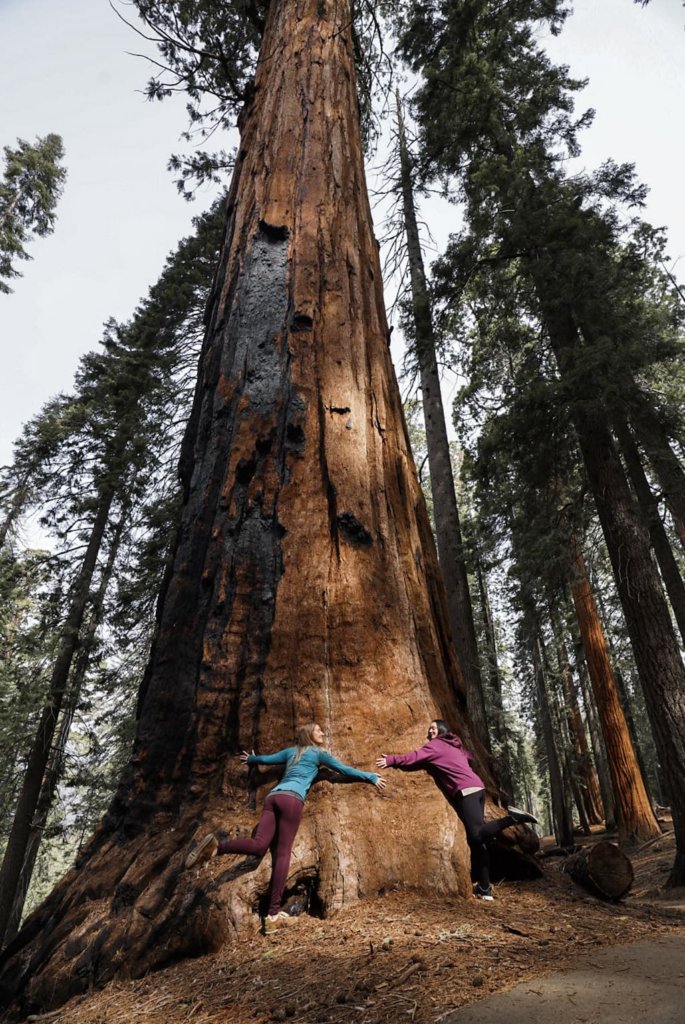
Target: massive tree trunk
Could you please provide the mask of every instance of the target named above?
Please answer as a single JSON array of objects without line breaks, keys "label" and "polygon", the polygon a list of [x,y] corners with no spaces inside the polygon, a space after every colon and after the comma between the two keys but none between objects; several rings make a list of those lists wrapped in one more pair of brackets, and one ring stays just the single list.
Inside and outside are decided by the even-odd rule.
[{"label": "massive tree trunk", "polygon": [[643,779],[635,755],[625,717],[620,701],[605,637],[586,570],[583,556],[577,542],[573,539],[575,578],[571,584],[577,619],[603,737],[611,776],[615,810],[620,839],[624,842],[633,839],[647,839],[659,834],[660,829],[644,786]]},{"label": "massive tree trunk", "polygon": [[412,165],[407,142],[400,97],[396,94],[401,187],[416,341],[416,354],[419,364],[423,410],[439,562],[446,588],[450,624],[466,689],[468,711],[475,730],[484,745],[489,749],[488,727],[472,603],[469,588],[462,533],[454,483],[451,455],[441,391],[430,299],[426,280],[414,199]]},{"label": "massive tree trunk", "polygon": [[[140,699],[140,719],[132,760],[109,813],[74,868],[26,924],[6,953],[3,980],[7,997],[23,989],[25,1006],[49,1006],[120,973],[141,974],[181,957],[214,949],[242,927],[250,927],[269,876],[267,863],[214,861],[200,876],[182,869],[189,841],[209,828],[227,830],[253,822],[252,808],[273,776],[244,771],[235,756],[241,748],[269,751],[291,744],[297,723],[319,720],[339,758],[370,769],[377,753],[416,747],[424,740],[426,723],[438,714],[454,724],[481,759],[485,754],[469,726],[427,515],[413,463],[388,348],[379,261],[363,174],[348,0],[274,0],[269,9],[253,97],[241,118],[242,138],[228,202],[228,220],[201,359],[197,392],[182,458],[186,496],[174,563],[162,595],[157,634]],[[469,891],[468,854],[460,825],[431,781],[420,773],[394,777],[386,800],[367,786],[317,787],[309,798],[293,854],[290,877],[311,879],[324,914],[397,881],[453,892]]]}]

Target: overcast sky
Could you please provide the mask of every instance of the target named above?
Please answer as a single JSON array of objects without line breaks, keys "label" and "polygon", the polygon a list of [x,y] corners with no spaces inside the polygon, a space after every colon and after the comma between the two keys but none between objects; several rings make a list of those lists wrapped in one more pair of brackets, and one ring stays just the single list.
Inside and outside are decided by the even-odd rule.
[{"label": "overcast sky", "polygon": [[[11,445],[22,426],[54,392],[69,389],[80,354],[97,346],[103,322],[110,316],[125,320],[159,274],[166,255],[190,229],[190,218],[210,204],[210,192],[190,206],[178,196],[165,164],[186,124],[183,101],[149,104],[141,94],[148,72],[144,62],[126,54],[141,49],[141,41],[116,18],[105,0],[0,0],[0,145],[15,145],[18,136],[30,140],[53,131],[63,135],[68,177],[54,235],[31,244],[32,261],[25,264],[11,296],[0,295],[0,465],[11,458]],[[651,187],[647,218],[668,228],[672,261],[685,278],[685,214],[681,197],[684,161],[683,114],[685,107],[685,13],[679,0],[655,0],[645,9],[627,0],[579,0],[562,36],[551,44],[554,59],[570,64],[573,74],[591,79],[579,102],[598,110],[594,127],[585,134],[581,164],[591,169],[608,157],[636,162],[639,177]],[[443,210],[433,234],[442,243],[451,225]]]}]

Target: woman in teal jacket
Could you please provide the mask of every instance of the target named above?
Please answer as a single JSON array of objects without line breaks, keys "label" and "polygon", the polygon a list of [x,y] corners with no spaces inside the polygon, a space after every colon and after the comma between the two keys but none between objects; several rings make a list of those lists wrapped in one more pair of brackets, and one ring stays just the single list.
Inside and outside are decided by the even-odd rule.
[{"label": "woman in teal jacket", "polygon": [[385,781],[377,774],[360,771],[338,761],[322,747],[325,735],[318,724],[310,724],[299,728],[295,745],[270,755],[257,755],[244,751],[240,756],[241,761],[249,765],[265,765],[284,764],[286,768],[283,778],[266,797],[260,819],[252,838],[221,841],[212,833],[206,836],[186,858],[186,868],[219,854],[241,854],[263,856],[275,838],[275,846],[272,851],[272,873],[270,885],[269,907],[265,923],[266,928],[278,926],[279,921],[289,917],[280,908],[288,873],[292,849],[302,815],[305,798],[317,776],[320,767],[326,767],[351,779],[371,783],[381,792],[385,787]]}]

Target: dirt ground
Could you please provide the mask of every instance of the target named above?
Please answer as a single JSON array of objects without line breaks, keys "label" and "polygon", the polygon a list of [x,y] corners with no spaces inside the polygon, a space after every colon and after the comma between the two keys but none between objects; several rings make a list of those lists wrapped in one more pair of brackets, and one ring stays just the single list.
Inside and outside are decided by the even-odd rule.
[{"label": "dirt ground", "polygon": [[214,955],[184,962],[139,980],[112,983],[102,991],[72,1000],[59,1013],[41,1019],[72,1024],[264,1024],[284,1020],[294,1024],[389,1024],[404,1021],[431,1024],[449,1016],[453,1010],[569,965],[575,958],[614,944],[654,940],[670,932],[685,934],[685,890],[661,890],[674,856],[673,833],[630,853],[636,873],[633,889],[621,904],[604,903],[587,894],[560,871],[557,857],[544,860],[545,876],[538,881],[504,882],[497,886],[495,903],[450,899],[429,901],[424,894],[401,889],[353,906],[325,921],[303,914],[274,935],[246,935]]}]

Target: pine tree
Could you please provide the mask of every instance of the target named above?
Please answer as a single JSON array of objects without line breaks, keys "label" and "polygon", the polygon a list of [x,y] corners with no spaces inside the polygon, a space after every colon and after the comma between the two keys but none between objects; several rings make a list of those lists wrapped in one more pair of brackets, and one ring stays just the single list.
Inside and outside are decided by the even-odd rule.
[{"label": "pine tree", "polygon": [[15,262],[31,259],[25,247],[33,237],[44,237],[52,233],[56,217],[55,208],[61,196],[67,172],[60,164],[65,155],[60,135],[50,134],[32,144],[19,138],[16,149],[4,146],[5,169],[3,178],[0,182],[0,292],[11,293],[8,281],[21,275]]}]

